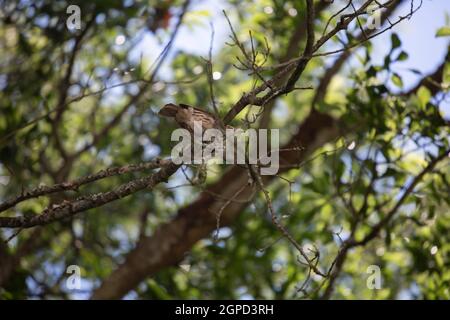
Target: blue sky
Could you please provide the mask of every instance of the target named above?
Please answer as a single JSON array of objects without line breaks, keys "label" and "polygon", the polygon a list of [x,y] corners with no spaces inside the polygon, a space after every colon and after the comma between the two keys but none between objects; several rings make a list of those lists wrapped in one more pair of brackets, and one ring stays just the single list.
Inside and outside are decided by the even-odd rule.
[{"label": "blue sky", "polygon": [[[402,42],[402,49],[408,53],[409,59],[394,66],[394,70],[401,75],[406,88],[415,84],[420,77],[407,69],[416,69],[426,74],[434,71],[444,60],[449,42],[449,38],[440,37],[440,38],[435,37],[436,31],[441,27],[446,26],[446,16],[450,15],[450,0],[424,0],[422,6],[409,21],[404,21],[392,30],[399,35]],[[390,48],[390,36],[392,32],[388,32],[373,40],[375,50],[373,58],[375,62],[380,63]],[[440,106],[441,111],[447,119],[450,117],[450,100],[446,100]],[[409,9],[409,2],[406,2],[399,10],[397,14],[405,14]],[[416,0],[415,3],[420,2]]]},{"label": "blue sky", "polygon": [[[426,74],[432,72],[444,59],[450,38],[436,38],[435,34],[437,29],[446,25],[446,16],[450,15],[450,0],[423,0],[422,6],[410,20],[405,20],[391,30],[381,35],[374,40],[374,52],[372,57],[374,62],[381,63],[390,48],[390,37],[392,32],[397,33],[402,41],[402,47],[409,55],[409,60],[398,63],[392,68],[402,77],[406,89],[413,85],[421,77],[408,69],[416,69]],[[221,10],[226,10],[232,18],[234,7],[230,6],[227,1],[219,0],[204,1],[194,1],[189,11],[207,11],[208,15],[201,19],[201,23],[191,27],[182,26],[175,42],[173,52],[181,51],[204,56],[208,54],[211,31],[208,24],[212,21],[215,31],[214,52],[220,50],[228,39],[229,28]],[[141,55],[156,57],[162,48],[162,44],[157,42],[154,36],[148,34],[143,37],[141,44],[135,48],[135,56]],[[392,21],[398,16],[407,14],[410,7],[410,1],[406,1],[393,16]],[[450,118],[450,101],[445,101],[439,106],[445,117]],[[337,5],[347,3],[343,0],[334,0]],[[419,4],[421,0],[414,0],[415,5]]]},{"label": "blue sky", "polygon": [[[416,69],[426,74],[433,71],[442,62],[446,52],[449,38],[435,38],[435,31],[446,24],[446,15],[450,14],[450,0],[424,0],[422,7],[411,20],[403,22],[392,30],[400,36],[403,48],[409,55],[409,60],[395,65],[395,69],[402,77],[406,88],[411,87],[420,77],[407,69]],[[208,55],[210,35],[209,21],[213,21],[215,31],[214,52],[218,52],[223,46],[229,34],[229,29],[222,12],[223,8],[230,12],[234,9],[226,2],[221,0],[203,1],[194,1],[190,11],[209,11],[209,16],[204,17],[204,23],[192,28],[182,27],[175,41],[173,53],[180,50],[190,53],[204,56]],[[147,32],[143,37],[140,44],[134,50],[134,54],[137,58],[142,54],[146,57],[156,58],[161,51],[164,44],[159,43],[153,35]],[[373,60],[378,63],[382,62],[391,45],[390,36],[393,31],[389,31],[374,40],[374,47]],[[450,101],[446,101],[440,107],[445,116],[450,116]],[[408,0],[396,14],[404,14],[409,8]],[[87,293],[75,293],[72,297],[77,298],[87,297]],[[82,282],[83,289],[90,289],[93,284]],[[170,181],[174,185],[178,185],[183,177]],[[410,297],[406,293],[400,297],[405,298]],[[190,193],[189,187],[183,192]],[[336,4],[344,0],[335,0]],[[133,294],[126,297],[131,298]],[[416,4],[420,0],[415,0]]]},{"label": "blue sky", "polygon": [[[391,32],[397,33],[402,42],[402,49],[408,53],[409,57],[407,61],[397,63],[393,65],[393,70],[401,75],[406,90],[410,87],[414,86],[421,76],[413,73],[408,69],[416,69],[425,74],[432,72],[444,59],[450,38],[436,38],[435,34],[438,29],[446,24],[446,15],[450,15],[450,0],[423,0],[422,6],[410,20],[405,20],[391,30],[384,33],[374,40],[372,60],[380,65],[391,48]],[[234,26],[238,22],[233,20],[235,7],[231,6],[227,1],[219,0],[201,1],[194,1],[190,7],[190,11],[207,11],[209,14],[199,21],[203,22],[192,27],[182,26],[175,40],[172,52],[182,51],[206,57],[209,51],[211,31],[209,24],[211,20],[214,26],[215,34],[213,49],[217,54],[228,39],[230,33],[228,24],[221,10],[226,10]],[[153,35],[148,33],[143,38],[141,42],[135,49],[134,55],[157,58],[165,43],[159,43]],[[410,0],[406,2],[396,11],[391,20],[394,22],[398,16],[407,14],[410,9]],[[440,104],[440,109],[446,119],[450,119],[450,98]],[[178,173],[171,182],[173,186],[183,184],[184,176]],[[181,201],[190,193],[189,188],[181,188],[177,198]],[[165,71],[159,74],[170,74],[170,58],[165,62]],[[357,59],[350,59],[348,66],[357,65]],[[347,2],[343,0],[334,0],[338,6]],[[416,6],[420,0],[414,0]],[[154,156],[153,152],[147,156]],[[335,7],[333,13],[337,11]],[[190,19],[189,14],[186,19]],[[350,68],[346,68],[348,73]]]}]

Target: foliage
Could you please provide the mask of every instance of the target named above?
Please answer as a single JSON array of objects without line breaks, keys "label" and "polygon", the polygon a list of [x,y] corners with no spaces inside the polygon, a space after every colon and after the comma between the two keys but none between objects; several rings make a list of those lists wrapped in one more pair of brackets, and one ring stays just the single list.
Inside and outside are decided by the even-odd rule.
[{"label": "foliage", "polygon": [[[180,49],[171,52],[153,80],[150,75],[158,64],[158,53],[140,56],[138,49],[146,39],[161,51],[170,38],[183,2],[177,1],[101,1],[6,1],[0,24],[0,111],[0,174],[11,180],[0,187],[0,202],[27,189],[69,181],[114,166],[123,166],[169,155],[173,144],[169,137],[176,124],[155,114],[164,103],[177,102],[212,108],[205,57]],[[357,52],[358,61],[338,75],[346,81],[333,82],[314,108],[337,119],[343,135],[317,149],[300,167],[283,173],[267,187],[275,210],[292,235],[311,255],[316,247],[320,253],[320,267],[325,271],[332,265],[343,240],[352,235],[356,241],[362,241],[396,204],[409,185],[428,163],[449,149],[449,120],[443,118],[440,109],[448,89],[450,64],[444,64],[444,75],[436,90],[426,82],[408,92],[401,76],[392,66],[408,59],[398,35],[392,32],[390,50],[381,64],[373,63],[373,43],[365,42]],[[0,280],[8,259],[14,269],[0,286],[0,298],[86,298],[120,264],[142,236],[154,234],[160,224],[171,221],[178,209],[188,205],[199,196],[204,186],[168,187],[187,183],[180,169],[167,184],[160,184],[151,191],[143,191],[48,225],[23,230],[6,244],[0,247]],[[221,228],[219,239],[215,242],[214,234],[196,243],[184,259],[146,279],[126,297],[157,299],[232,299],[247,298],[266,299],[317,298],[322,297],[328,282],[316,274],[310,278],[296,250],[272,223],[266,201],[260,193],[241,213],[230,226]],[[447,160],[439,163],[418,183],[377,237],[364,244],[350,249],[336,282],[332,298],[357,299],[415,298],[450,299],[450,173]],[[248,30],[252,31],[256,49],[263,52],[266,40],[271,49],[265,66],[275,66],[284,55],[294,30],[305,18],[305,1],[245,1],[231,1],[225,5],[238,37],[249,50],[251,45]],[[221,73],[221,79],[212,83],[220,115],[224,116],[232,105],[259,80],[255,75],[234,67],[241,52],[235,44],[214,49],[213,70]],[[311,111],[315,90],[297,90],[277,98],[270,120],[270,127],[281,128],[280,139],[286,143]],[[40,214],[47,206],[84,195],[108,191],[146,173],[136,172],[116,176],[83,186],[76,190],[22,202],[0,216],[31,216]],[[318,88],[328,56],[311,59],[298,84]],[[203,11],[192,10],[185,19],[186,31],[209,29],[209,16]],[[66,8],[70,4],[80,5],[84,29],[71,31],[66,28]],[[82,290],[72,291],[66,288],[66,267],[75,264],[82,269]],[[382,290],[369,290],[366,284],[369,265],[379,265],[383,281]],[[358,23],[352,23],[339,41],[335,38],[325,47],[332,50],[342,41],[351,43],[359,31]],[[219,181],[228,167],[215,166],[209,170],[206,185]],[[315,29],[319,37],[331,14],[324,10],[318,17]],[[0,229],[2,243],[18,230]],[[244,127],[244,111],[233,122],[233,126]],[[269,67],[261,73],[268,78],[277,72]],[[436,35],[443,36],[449,33],[445,26]],[[126,37],[123,45],[118,44],[118,36]],[[162,16],[170,21],[169,26],[162,23]],[[251,111],[256,114],[261,108],[252,106]],[[299,289],[307,280],[307,290]],[[195,168],[188,168],[187,174],[193,174]],[[13,264],[10,257],[19,257]],[[180,265],[189,265],[187,272]]]}]

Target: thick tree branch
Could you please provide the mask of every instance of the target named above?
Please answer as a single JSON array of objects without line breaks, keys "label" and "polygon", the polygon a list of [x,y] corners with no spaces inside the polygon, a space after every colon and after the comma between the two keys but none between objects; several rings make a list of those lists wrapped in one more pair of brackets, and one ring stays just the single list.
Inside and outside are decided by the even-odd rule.
[{"label": "thick tree branch", "polygon": [[[217,213],[221,210],[221,226],[229,225],[251,200],[254,193],[254,188],[248,184],[248,175],[245,169],[235,166],[225,173],[219,181],[206,189],[195,202],[179,210],[177,216],[171,221],[158,227],[152,236],[144,237],[126,257],[126,261],[111,274],[93,294],[92,299],[116,299],[121,297],[141,282],[145,277],[150,276],[162,269],[177,263],[183,259],[185,252],[189,251],[196,242],[209,235],[215,230]],[[340,133],[336,120],[325,114],[313,111],[305,120],[291,140],[280,152],[280,171],[284,172],[291,169],[325,143],[334,140]],[[263,176],[264,183],[269,183],[275,176]],[[302,151],[293,151],[293,147],[303,146]],[[226,205],[228,199],[235,197],[235,201],[230,202]],[[290,164],[290,166],[282,166],[282,164]],[[239,196],[235,196],[239,190]]]},{"label": "thick tree branch", "polygon": [[158,159],[153,161],[137,164],[126,165],[121,167],[115,167],[100,171],[96,173],[71,181],[61,183],[50,186],[40,186],[34,189],[29,190],[25,190],[18,196],[9,199],[0,204],[0,212],[4,211],[15,206],[17,204],[26,200],[58,192],[70,190],[76,190],[81,186],[102,179],[113,176],[140,171],[159,168],[168,165],[169,160],[164,160]]},{"label": "thick tree branch", "polygon": [[[235,167],[224,174],[222,179],[202,193],[198,200],[186,207],[179,210],[178,215],[169,223],[160,226],[152,236],[143,238],[139,242],[136,248],[128,254],[125,262],[105,280],[102,284],[94,293],[92,298],[97,299],[119,298],[136,286],[146,277],[150,276],[163,268],[177,263],[184,257],[184,253],[189,250],[198,240],[209,235],[216,228],[216,212],[221,211],[222,225],[229,225],[233,220],[246,206],[245,202],[253,192],[253,188],[249,185],[246,171],[240,167]],[[280,153],[280,167],[283,172],[300,164],[307,156],[325,143],[334,139],[340,135],[336,120],[329,116],[313,110],[306,120],[299,128],[298,132],[287,145],[282,148],[289,150]],[[271,91],[264,97],[256,97],[273,85],[299,65],[289,63],[271,79],[264,82],[249,93],[244,94],[234,105],[224,119],[224,123],[228,124],[233,118],[249,104],[265,104],[283,93]],[[345,29],[352,19],[363,12],[372,1],[368,1],[342,24],[320,39],[314,47],[316,50],[339,31]],[[236,200],[231,202],[223,209],[226,199],[235,198],[237,191],[241,191]],[[266,176],[263,183],[269,183],[274,177]],[[305,148],[300,151],[293,151],[294,147],[300,147]]]},{"label": "thick tree branch", "polygon": [[72,201],[64,201],[60,204],[54,205],[46,209],[40,214],[35,216],[7,217],[0,217],[0,227],[15,228],[29,228],[38,225],[43,225],[72,216],[80,212],[99,207],[144,189],[152,190],[157,184],[167,181],[170,176],[178,169],[178,166],[170,162],[162,167],[158,172],[143,178],[137,179],[121,185],[111,191],[82,197]]}]

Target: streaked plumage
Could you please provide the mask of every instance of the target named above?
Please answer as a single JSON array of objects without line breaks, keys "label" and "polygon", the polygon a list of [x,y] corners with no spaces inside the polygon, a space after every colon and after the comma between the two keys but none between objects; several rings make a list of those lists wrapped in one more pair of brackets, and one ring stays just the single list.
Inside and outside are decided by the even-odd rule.
[{"label": "streaked plumage", "polygon": [[[194,126],[194,121],[201,121],[203,130],[214,128],[220,129],[219,123],[214,115],[208,112],[198,108],[185,104],[181,104],[177,105],[172,103],[169,103],[162,107],[158,114],[162,116],[173,118],[179,125],[181,127],[193,132]],[[226,126],[230,129],[232,127]]]}]

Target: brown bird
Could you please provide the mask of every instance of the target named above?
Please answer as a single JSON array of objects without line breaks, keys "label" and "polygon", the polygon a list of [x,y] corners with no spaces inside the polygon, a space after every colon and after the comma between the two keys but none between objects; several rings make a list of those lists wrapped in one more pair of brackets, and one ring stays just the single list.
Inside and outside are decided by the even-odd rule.
[{"label": "brown bird", "polygon": [[[225,134],[221,128],[220,121],[214,114],[186,104],[181,104],[177,105],[172,103],[164,105],[158,113],[159,115],[171,118],[174,118],[180,127],[188,130],[192,134],[194,131],[194,121],[201,122],[202,128],[203,131],[214,128],[221,130]],[[218,144],[214,147],[218,149],[213,153],[217,154],[217,152],[222,155],[224,161],[230,161],[227,157],[226,153],[227,147],[226,149],[225,137],[223,137],[222,144]],[[233,148],[234,155],[233,159],[237,159],[237,147]],[[203,146],[209,145],[212,142],[202,142]],[[231,126],[225,125],[225,129],[235,129]],[[214,144],[219,141],[214,140]],[[222,154],[220,150],[223,150]]]},{"label": "brown bird", "polygon": [[[181,104],[177,105],[172,103],[169,103],[162,107],[158,114],[162,116],[173,118],[179,125],[181,127],[193,132],[194,128],[194,121],[201,122],[203,131],[204,130],[213,128],[220,129],[220,123],[216,116],[211,113],[195,107],[185,104]],[[233,127],[227,126],[225,128],[231,128]]]}]

